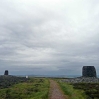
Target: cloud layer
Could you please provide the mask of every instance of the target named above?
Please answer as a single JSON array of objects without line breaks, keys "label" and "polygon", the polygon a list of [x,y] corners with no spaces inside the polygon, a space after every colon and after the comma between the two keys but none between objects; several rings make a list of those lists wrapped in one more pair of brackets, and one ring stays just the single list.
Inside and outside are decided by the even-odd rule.
[{"label": "cloud layer", "polygon": [[1,75],[2,73],[5,69],[9,69],[12,73],[13,74],[47,74],[63,74],[68,75],[77,74],[81,74],[81,72],[82,66],[87,65],[94,65],[96,68],[98,73],[99,71],[99,61],[98,63],[99,55],[99,50],[98,52],[99,46],[99,18],[98,20],[99,12],[99,1],[97,0],[53,0],[55,1],[49,0],[12,0],[3,0],[5,1],[0,1],[0,69],[1,67],[0,71]]}]

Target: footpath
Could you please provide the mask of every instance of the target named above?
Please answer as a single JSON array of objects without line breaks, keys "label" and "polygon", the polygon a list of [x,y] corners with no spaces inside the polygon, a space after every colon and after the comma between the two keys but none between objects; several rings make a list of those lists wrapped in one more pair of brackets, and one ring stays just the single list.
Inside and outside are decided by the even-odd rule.
[{"label": "footpath", "polygon": [[50,80],[50,88],[49,95],[49,99],[69,99],[67,98],[66,97],[59,86],[57,82],[53,80]]}]

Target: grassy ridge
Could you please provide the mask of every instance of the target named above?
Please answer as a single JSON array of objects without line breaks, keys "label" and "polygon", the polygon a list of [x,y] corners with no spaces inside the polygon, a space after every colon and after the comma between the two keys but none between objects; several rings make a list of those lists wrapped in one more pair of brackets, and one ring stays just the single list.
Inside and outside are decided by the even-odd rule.
[{"label": "grassy ridge", "polygon": [[69,99],[86,99],[86,96],[83,90],[77,90],[73,88],[73,86],[63,82],[59,82],[60,87],[61,87],[64,92],[64,94],[68,95],[69,97]]},{"label": "grassy ridge", "polygon": [[17,84],[12,86],[13,87],[2,89],[0,89],[0,99],[48,99],[49,85],[49,81],[46,79],[30,79],[29,81],[22,83]]}]

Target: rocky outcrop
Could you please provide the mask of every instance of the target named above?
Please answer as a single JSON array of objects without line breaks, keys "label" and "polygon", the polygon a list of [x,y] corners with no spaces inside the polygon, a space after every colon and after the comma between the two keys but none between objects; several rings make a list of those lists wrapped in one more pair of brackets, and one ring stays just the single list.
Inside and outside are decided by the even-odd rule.
[{"label": "rocky outcrop", "polygon": [[71,78],[63,79],[61,81],[69,83],[99,83],[99,78],[93,77],[79,77],[75,78]]}]

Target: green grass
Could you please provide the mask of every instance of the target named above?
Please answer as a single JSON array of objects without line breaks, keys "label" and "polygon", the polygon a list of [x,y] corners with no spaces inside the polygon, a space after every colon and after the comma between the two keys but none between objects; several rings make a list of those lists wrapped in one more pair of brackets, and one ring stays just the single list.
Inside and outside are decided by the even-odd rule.
[{"label": "green grass", "polygon": [[0,99],[48,99],[49,87],[49,83],[48,79],[43,79],[39,78],[35,79],[32,78],[32,79],[26,82],[17,84],[12,86],[13,87],[2,89],[0,89]]},{"label": "green grass", "polygon": [[83,90],[78,90],[74,89],[72,85],[62,82],[59,82],[59,84],[65,95],[66,95],[70,98],[68,99],[86,99],[86,96]]},{"label": "green grass", "polygon": [[74,83],[76,84],[71,84],[73,85],[75,89],[79,89],[84,90],[84,91],[86,94],[88,98],[86,99],[99,99],[99,83]]}]

